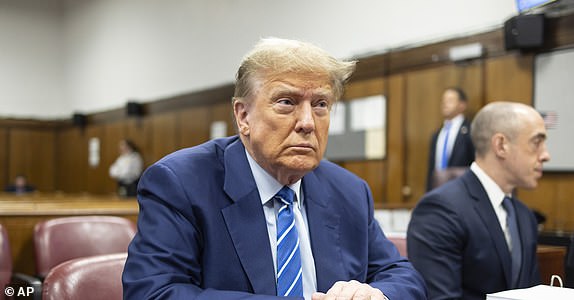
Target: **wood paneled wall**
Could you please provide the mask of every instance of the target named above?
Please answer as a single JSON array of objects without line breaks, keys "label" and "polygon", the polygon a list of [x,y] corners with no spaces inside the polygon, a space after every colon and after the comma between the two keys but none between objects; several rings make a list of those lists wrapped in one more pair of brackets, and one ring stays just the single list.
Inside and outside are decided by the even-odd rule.
[{"label": "wood paneled wall", "polygon": [[[140,117],[128,117],[112,118],[109,122],[101,121],[83,128],[69,126],[58,131],[56,138],[58,147],[57,154],[58,167],[56,171],[57,181],[52,189],[72,193],[111,194],[116,192],[116,182],[109,177],[108,172],[109,167],[119,154],[118,142],[123,139],[131,139],[139,149],[143,157],[145,166],[150,165],[164,156],[176,150],[186,147],[197,145],[208,140],[210,136],[210,124],[214,121],[225,121],[227,125],[227,135],[235,133],[229,101],[211,104],[206,104]],[[88,161],[89,141],[92,137],[100,140],[100,160],[98,166],[89,166]]]},{"label": "wood paneled wall", "polygon": [[1,171],[0,179],[4,186],[13,181],[16,175],[22,174],[28,178],[28,181],[38,189],[43,190],[53,189],[55,182],[55,129],[51,126],[30,126],[30,123],[17,123],[11,123],[0,130],[0,173]]},{"label": "wood paneled wall", "polygon": [[[533,54],[517,51],[505,52],[502,28],[494,31],[406,50],[395,51],[361,59],[343,97],[343,101],[379,94],[385,95],[387,100],[387,141],[386,158],[377,160],[347,161],[339,163],[366,180],[370,185],[377,206],[414,206],[424,193],[430,139],[432,132],[441,126],[439,107],[442,91],[449,86],[460,86],[467,92],[469,99],[467,115],[470,119],[486,103],[498,100],[508,100],[532,104],[533,76]],[[115,192],[115,182],[108,177],[108,167],[118,155],[117,145],[121,138],[130,138],[140,147],[146,165],[150,165],[166,154],[181,148],[199,144],[209,139],[211,122],[226,121],[228,136],[235,133],[230,101],[233,91],[233,84],[144,104],[144,115],[139,117],[127,117],[123,109],[89,115],[86,128],[73,127],[69,122],[61,122],[46,129],[16,122],[0,123],[0,181],[6,183],[18,172],[30,172],[29,177],[41,190],[77,193],[107,194]],[[569,197],[574,194],[574,172],[564,173],[546,173],[536,190],[518,192],[520,198],[547,216],[546,230],[574,231],[574,219],[570,218],[574,210],[574,202]],[[574,45],[574,15],[548,21],[547,34],[550,38],[543,51]],[[483,58],[467,62],[455,63],[448,60],[449,47],[480,41],[484,45],[486,54]],[[100,140],[100,164],[94,167],[88,166],[88,142],[92,137]]]}]

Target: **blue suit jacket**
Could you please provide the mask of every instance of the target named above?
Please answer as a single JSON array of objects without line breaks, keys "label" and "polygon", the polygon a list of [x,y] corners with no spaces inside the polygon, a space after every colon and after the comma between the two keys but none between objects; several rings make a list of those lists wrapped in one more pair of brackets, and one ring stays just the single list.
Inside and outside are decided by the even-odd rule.
[{"label": "blue suit jacket", "polygon": [[[469,121],[465,118],[456,136],[451,155],[448,160],[447,167],[469,167],[475,158],[475,150],[471,139],[470,130],[471,130]],[[426,190],[429,191],[432,189],[432,175],[435,167],[436,144],[441,128],[433,134],[429,148],[429,153],[427,175],[427,181]]]},{"label": "blue suit jacket", "polygon": [[415,267],[423,276],[427,285],[430,299],[485,299],[487,293],[516,288],[529,287],[540,283],[540,279],[536,254],[537,236],[537,224],[531,210],[517,200],[515,205],[523,252],[519,285],[513,288],[510,283],[511,257],[502,229],[487,194],[476,175],[471,171],[467,171],[464,175],[448,182],[425,195],[413,211],[407,234],[407,244],[409,258]]},{"label": "blue suit jacket", "polygon": [[[236,137],[212,141],[196,147],[181,150],[165,157],[146,170],[140,181],[138,196],[140,207],[137,233],[128,250],[129,254],[123,273],[124,299],[243,299],[252,297],[258,299],[276,299],[276,286],[272,255],[261,201],[241,141]],[[302,180],[307,217],[319,291],[326,291],[338,280],[356,280],[369,283],[383,291],[390,299],[425,299],[424,281],[408,261],[401,257],[391,242],[387,240],[373,217],[373,204],[369,188],[364,181],[332,163],[322,161],[316,169],[305,176]]]}]

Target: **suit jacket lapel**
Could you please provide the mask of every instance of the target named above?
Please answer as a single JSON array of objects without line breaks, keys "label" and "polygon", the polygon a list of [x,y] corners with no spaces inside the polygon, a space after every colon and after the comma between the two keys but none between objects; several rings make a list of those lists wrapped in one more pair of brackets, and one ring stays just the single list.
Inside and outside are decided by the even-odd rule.
[{"label": "suit jacket lapel", "polygon": [[455,138],[452,151],[451,150],[452,155],[449,158],[449,162],[453,161],[453,160],[456,155],[460,155],[464,152],[458,151],[456,150],[461,147],[461,143],[463,143],[464,136],[470,133],[468,121],[464,120]]},{"label": "suit jacket lapel", "polygon": [[318,291],[326,292],[332,285],[335,281],[345,277],[344,270],[342,252],[339,241],[339,226],[340,218],[339,214],[332,209],[329,203],[336,200],[332,198],[328,190],[324,189],[315,174],[311,172],[304,177],[302,182],[305,199],[304,197],[312,250],[314,258],[317,277],[317,287]]},{"label": "suit jacket lapel", "polygon": [[505,237],[495,212],[486,192],[482,186],[479,180],[473,172],[469,171],[463,175],[463,180],[465,181],[471,196],[475,201],[475,209],[482,220],[489,233],[494,245],[503,269],[508,286],[510,286],[512,281],[511,278],[511,259]]},{"label": "suit jacket lapel", "polygon": [[273,265],[273,261],[263,209],[257,189],[241,141],[238,140],[228,146],[224,153],[225,177],[224,190],[235,203],[221,210],[228,230],[244,270],[253,288],[254,293],[261,294],[276,295],[275,273]]}]

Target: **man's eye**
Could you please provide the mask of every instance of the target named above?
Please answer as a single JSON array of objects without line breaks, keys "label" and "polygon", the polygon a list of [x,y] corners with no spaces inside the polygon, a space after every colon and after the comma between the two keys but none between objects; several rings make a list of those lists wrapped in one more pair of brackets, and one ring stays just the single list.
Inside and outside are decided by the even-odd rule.
[{"label": "man's eye", "polygon": [[285,105],[292,105],[293,103],[294,102],[290,99],[286,98],[282,99],[279,99],[277,102],[277,103]]},{"label": "man's eye", "polygon": [[316,103],[316,107],[324,108],[328,108],[329,106],[327,101],[319,101]]}]

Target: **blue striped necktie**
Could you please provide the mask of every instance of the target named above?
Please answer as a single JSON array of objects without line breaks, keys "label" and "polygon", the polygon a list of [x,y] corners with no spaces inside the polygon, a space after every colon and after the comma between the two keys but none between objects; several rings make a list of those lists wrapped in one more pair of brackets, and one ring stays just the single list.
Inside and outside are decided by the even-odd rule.
[{"label": "blue striped necktie", "polygon": [[449,121],[446,121],[444,127],[443,126],[444,134],[444,141],[442,149],[440,170],[445,170],[448,166],[449,155],[448,154],[448,143],[451,124],[453,122]]},{"label": "blue striped necktie", "polygon": [[302,274],[301,260],[299,248],[299,240],[293,212],[294,193],[289,187],[285,186],[273,197],[278,200],[281,205],[278,213],[277,222],[277,296],[297,296],[302,297],[303,293]]},{"label": "blue striped necktie", "polygon": [[512,199],[508,197],[504,197],[503,203],[502,203],[507,213],[507,227],[509,232],[510,238],[510,251],[512,263],[512,269],[511,276],[512,280],[511,287],[516,289],[518,286],[518,280],[521,266],[522,254],[521,243],[518,228],[516,214],[513,203],[512,204]]}]

